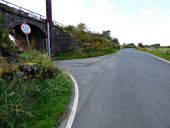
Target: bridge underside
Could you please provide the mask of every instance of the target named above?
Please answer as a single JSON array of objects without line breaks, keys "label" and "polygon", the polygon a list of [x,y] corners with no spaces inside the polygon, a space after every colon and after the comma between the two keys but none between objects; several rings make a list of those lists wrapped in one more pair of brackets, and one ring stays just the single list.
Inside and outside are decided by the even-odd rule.
[{"label": "bridge underside", "polygon": [[[28,9],[25,13],[22,9],[24,9],[21,7],[20,6],[18,10],[18,5],[16,9],[15,7],[17,6],[11,7],[9,6],[0,2],[0,16],[1,14],[4,20],[3,28],[9,30],[9,31],[13,29],[14,31],[15,32],[11,31],[11,35],[13,35],[16,40],[16,43],[21,47],[24,49],[28,49],[27,48],[26,34],[25,36],[20,29],[20,26],[23,22],[24,21],[28,24],[29,24],[32,30],[32,32],[29,36],[29,39],[31,47],[37,49],[45,51],[46,49],[46,40],[47,36],[46,23],[46,19],[41,18],[41,16],[39,17],[33,17],[38,14],[36,14],[32,12],[33,11],[28,12],[29,10]],[[79,43],[70,35],[57,26],[53,25],[53,38],[54,46],[51,50],[54,54],[58,52],[62,52],[78,49],[84,46],[80,43]]]},{"label": "bridge underside", "polygon": [[[45,50],[46,48],[46,34],[40,29],[34,25],[30,24],[29,24],[32,30],[31,34],[28,35],[28,38],[30,43],[30,47],[33,48],[41,50]],[[21,31],[20,26],[21,25],[18,25],[13,28],[14,32],[13,30],[12,34],[13,35],[15,39],[17,44],[24,49],[27,49],[28,47],[27,41],[26,39],[26,35]]]}]

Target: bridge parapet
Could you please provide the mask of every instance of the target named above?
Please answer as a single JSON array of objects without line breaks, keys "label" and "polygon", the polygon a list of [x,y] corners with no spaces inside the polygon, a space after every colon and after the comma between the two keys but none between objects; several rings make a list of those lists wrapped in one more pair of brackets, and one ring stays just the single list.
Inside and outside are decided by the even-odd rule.
[{"label": "bridge parapet", "polygon": [[[37,20],[35,21],[46,23],[46,17],[42,15],[32,11],[19,6],[4,0],[0,0],[0,7],[1,9],[5,9],[14,13],[18,15],[22,15],[23,17],[30,18],[33,20]],[[58,27],[62,27],[64,25],[61,23],[57,22],[53,20],[53,22],[52,20],[54,26]],[[10,6],[11,8],[8,7]]]},{"label": "bridge parapet", "polygon": [[[35,43],[36,48],[41,49],[45,49],[46,47],[47,30],[45,29],[47,28],[46,23],[46,17],[43,16],[39,14],[29,10],[16,5],[11,3],[4,0],[0,0],[0,15],[1,13],[4,19],[4,28],[7,29],[11,29],[15,31],[15,38],[21,42],[20,44],[26,44],[25,35],[21,32],[20,27],[21,23],[24,21],[31,26],[32,30],[32,32],[29,36],[29,39],[34,41]],[[80,48],[80,44],[70,35],[62,30],[62,27],[63,25],[57,22],[53,21],[53,31],[54,49],[52,50],[55,54],[57,52],[61,52],[65,51],[72,50]]]}]

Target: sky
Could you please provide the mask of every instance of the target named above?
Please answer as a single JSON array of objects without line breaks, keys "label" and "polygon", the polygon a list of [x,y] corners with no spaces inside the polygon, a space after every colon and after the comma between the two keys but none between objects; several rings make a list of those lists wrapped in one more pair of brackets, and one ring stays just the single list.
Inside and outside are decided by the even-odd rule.
[{"label": "sky", "polygon": [[[76,25],[80,23],[85,23],[88,29],[95,32],[100,32],[100,33],[104,30],[111,30],[111,36],[119,39],[120,43],[132,43],[139,44],[137,43],[150,44],[159,43],[163,46],[170,45],[170,0],[52,0],[52,10],[53,20],[54,20],[65,25]],[[23,7],[36,12],[40,14],[45,16],[46,10],[45,4],[46,0],[5,0],[7,1]]]}]

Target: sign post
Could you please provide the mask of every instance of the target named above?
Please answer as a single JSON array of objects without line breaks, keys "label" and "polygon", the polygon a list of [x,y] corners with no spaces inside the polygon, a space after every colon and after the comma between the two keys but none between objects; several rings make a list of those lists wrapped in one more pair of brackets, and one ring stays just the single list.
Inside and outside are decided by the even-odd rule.
[{"label": "sign post", "polygon": [[27,24],[26,24],[24,20],[20,27],[22,32],[26,35],[27,45],[28,43],[28,49],[30,46],[28,35],[31,33],[31,27]]},{"label": "sign post", "polygon": [[48,48],[48,53],[50,57],[51,55],[52,52],[53,54],[53,46],[54,48],[53,43],[52,28],[52,8],[51,3],[52,5],[51,0],[46,0],[46,9],[47,23],[47,34],[48,32],[47,36]]}]

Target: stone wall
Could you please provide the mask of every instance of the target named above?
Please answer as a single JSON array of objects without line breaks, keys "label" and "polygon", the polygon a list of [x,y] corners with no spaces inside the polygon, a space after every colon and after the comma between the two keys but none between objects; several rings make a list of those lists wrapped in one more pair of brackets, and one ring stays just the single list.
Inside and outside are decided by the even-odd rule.
[{"label": "stone wall", "polygon": [[[31,26],[32,26],[32,30],[34,30],[34,31],[30,37],[30,38],[35,37],[37,36],[39,39],[35,40],[36,46],[37,48],[41,48],[47,49],[45,48],[46,44],[47,33],[46,28],[46,21],[47,20],[35,17],[34,16],[34,15],[28,13],[14,8],[8,6],[1,3],[0,4],[0,12],[3,16],[4,20],[4,28],[9,30],[14,29],[16,30],[16,34],[18,34],[18,36],[22,37],[24,41],[26,41],[25,38],[24,34],[21,34],[19,27],[22,22],[24,21]],[[77,49],[80,47],[75,39],[67,33],[65,32],[60,28],[56,26],[53,26],[53,31],[54,47],[53,51],[54,53],[58,52],[62,52],[70,50]],[[40,42],[40,39],[43,39],[41,41],[43,42]],[[41,46],[42,44],[42,47]]]}]

